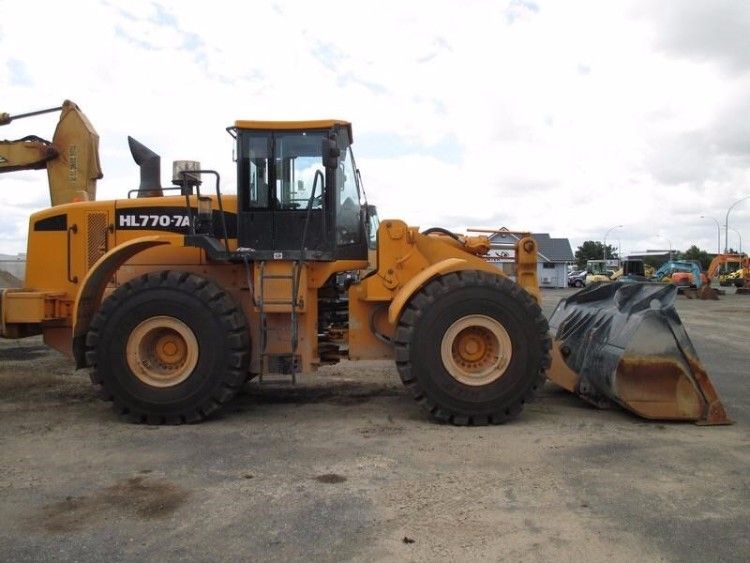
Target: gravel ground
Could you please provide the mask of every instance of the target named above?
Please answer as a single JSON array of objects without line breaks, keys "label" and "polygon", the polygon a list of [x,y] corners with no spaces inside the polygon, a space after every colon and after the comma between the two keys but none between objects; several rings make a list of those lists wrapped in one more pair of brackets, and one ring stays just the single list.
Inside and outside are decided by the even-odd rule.
[{"label": "gravel ground", "polygon": [[[747,561],[750,557],[750,401],[747,367],[749,297],[728,295],[712,303],[677,298],[680,314],[736,425],[710,428],[686,424],[648,423],[620,411],[598,411],[549,384],[516,421],[497,427],[459,428],[429,422],[402,388],[393,364],[380,362],[344,363],[303,378],[297,387],[252,384],[220,415],[203,424],[179,427],[150,427],[125,424],[92,395],[86,372],[75,372],[69,361],[44,347],[38,339],[0,344],[0,560],[158,561],[345,560],[634,561]],[[549,290],[544,295],[547,315],[567,290]]]}]

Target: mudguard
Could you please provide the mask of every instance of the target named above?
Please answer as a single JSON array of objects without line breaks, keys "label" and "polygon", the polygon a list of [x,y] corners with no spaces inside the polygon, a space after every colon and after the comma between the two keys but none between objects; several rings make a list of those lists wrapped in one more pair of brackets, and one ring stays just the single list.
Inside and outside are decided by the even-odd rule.
[{"label": "mudguard", "polygon": [[99,306],[107,284],[120,266],[138,253],[151,247],[173,243],[174,238],[157,235],[135,238],[112,249],[101,257],[89,271],[79,289],[76,299],[73,314],[73,353],[78,369],[86,367],[84,339],[92,318]]}]

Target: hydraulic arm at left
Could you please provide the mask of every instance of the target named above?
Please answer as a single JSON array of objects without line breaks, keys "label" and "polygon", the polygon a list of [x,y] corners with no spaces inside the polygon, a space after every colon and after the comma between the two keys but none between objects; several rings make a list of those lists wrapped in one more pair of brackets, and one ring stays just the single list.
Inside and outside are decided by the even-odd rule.
[{"label": "hydraulic arm at left", "polygon": [[[46,162],[55,158],[59,155],[50,142],[35,135],[30,135],[20,139],[11,141],[0,141],[0,172],[8,172],[29,169],[39,169],[46,168]],[[0,125],[7,125],[14,120],[63,110],[62,105],[58,107],[15,115],[10,115],[6,113],[0,113]]]},{"label": "hydraulic arm at left", "polygon": [[60,118],[51,142],[35,135],[29,135],[20,139],[0,141],[0,173],[22,170],[47,169],[51,202],[53,206],[76,201],[95,199],[96,181],[102,177],[98,152],[99,137],[91,124],[75,103],[66,100],[62,106],[15,115],[0,112],[0,126],[8,124],[15,120],[60,111]]}]

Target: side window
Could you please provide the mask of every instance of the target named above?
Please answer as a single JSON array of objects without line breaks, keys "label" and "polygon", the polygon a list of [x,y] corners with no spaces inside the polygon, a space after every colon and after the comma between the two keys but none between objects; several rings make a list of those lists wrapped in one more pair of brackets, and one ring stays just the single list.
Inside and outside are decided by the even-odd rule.
[{"label": "side window", "polygon": [[374,205],[368,205],[368,216],[369,220],[368,229],[368,248],[371,250],[377,250],[377,237],[379,226],[379,218],[376,209]]},{"label": "side window", "polygon": [[[312,197],[316,171],[323,171],[320,156],[297,156],[286,159],[284,163],[284,173],[281,177],[277,177],[275,194],[281,208],[306,209],[308,205],[310,197]],[[315,188],[315,196],[312,203],[312,209],[318,209],[322,207],[322,200],[323,182],[319,179]]]},{"label": "side window", "polygon": [[337,194],[338,210],[337,233],[337,245],[353,244],[360,242],[361,234],[359,229],[360,225],[360,199],[351,149],[347,148],[341,155],[337,177]]},{"label": "side window", "polygon": [[246,153],[243,157],[248,159],[248,197],[247,202],[249,207],[254,208],[267,208],[269,205],[269,164],[267,139],[264,135],[257,137],[248,137],[246,143]]},{"label": "side window", "polygon": [[[321,161],[320,146],[323,134],[298,133],[276,135],[276,162],[274,194],[276,206],[282,209],[306,209],[313,194],[313,187],[317,170],[325,173]],[[315,188],[315,196],[312,202],[312,209],[321,209],[323,200],[322,196],[323,188],[320,178]]]}]

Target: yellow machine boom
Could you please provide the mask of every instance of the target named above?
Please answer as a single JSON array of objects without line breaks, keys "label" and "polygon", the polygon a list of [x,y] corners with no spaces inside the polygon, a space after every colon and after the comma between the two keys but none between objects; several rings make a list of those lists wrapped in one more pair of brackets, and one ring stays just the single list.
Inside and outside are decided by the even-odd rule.
[{"label": "yellow machine boom", "polygon": [[74,201],[94,200],[96,193],[96,181],[102,177],[98,153],[99,137],[91,124],[77,105],[67,100],[59,107],[13,116],[6,113],[0,114],[0,125],[7,125],[14,120],[57,111],[61,112],[52,143],[34,135],[27,136],[21,139],[0,141],[0,172],[10,172],[29,169],[47,169],[51,204],[55,206]]}]

